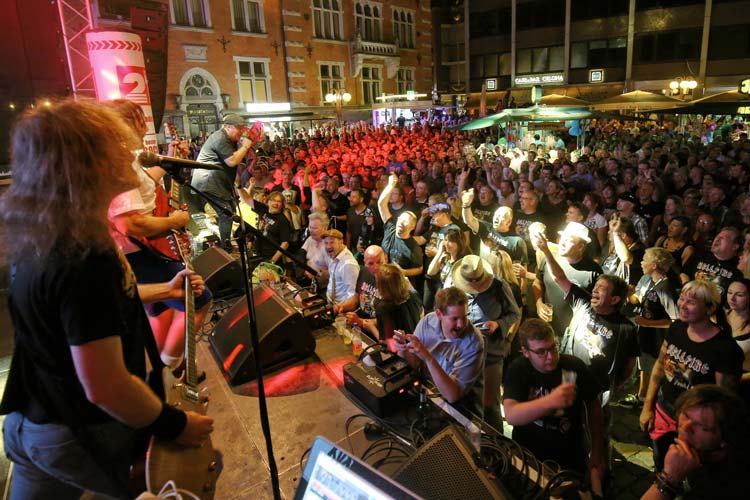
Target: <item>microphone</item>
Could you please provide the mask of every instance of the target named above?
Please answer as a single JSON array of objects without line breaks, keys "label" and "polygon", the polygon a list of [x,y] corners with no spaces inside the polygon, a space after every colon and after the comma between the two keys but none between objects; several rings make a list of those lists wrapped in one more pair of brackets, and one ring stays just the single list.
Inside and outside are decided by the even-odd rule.
[{"label": "microphone", "polygon": [[164,170],[172,172],[184,168],[200,169],[215,170],[221,170],[221,167],[211,164],[191,160],[159,155],[149,152],[143,152],[138,155],[138,161],[142,166],[147,168],[157,166],[161,166]]}]

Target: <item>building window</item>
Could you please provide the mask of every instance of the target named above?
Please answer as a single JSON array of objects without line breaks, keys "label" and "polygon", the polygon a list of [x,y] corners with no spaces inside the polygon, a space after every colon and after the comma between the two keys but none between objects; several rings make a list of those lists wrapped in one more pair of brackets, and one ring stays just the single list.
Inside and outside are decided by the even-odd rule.
[{"label": "building window", "polygon": [[694,59],[699,59],[701,46],[702,28],[692,28],[674,31],[652,33],[634,38],[634,63],[638,64],[645,63],[653,63]]},{"label": "building window", "polygon": [[314,37],[318,38],[341,40],[342,22],[342,12],[339,0],[313,0],[312,8],[313,12]]},{"label": "building window", "polygon": [[562,26],[565,22],[565,0],[537,0],[527,3],[518,3],[516,11],[516,30],[528,30],[556,26]]},{"label": "building window", "polygon": [[708,60],[720,60],[750,58],[750,25],[746,25],[719,26],[711,28],[709,39]]},{"label": "building window", "polygon": [[202,75],[198,73],[194,73],[188,78],[182,91],[183,94],[189,99],[211,98],[215,96],[215,91],[210,82]]},{"label": "building window", "polygon": [[244,0],[232,0],[233,22],[233,29],[237,31],[256,33],[264,33],[263,13],[263,9],[258,1]]},{"label": "building window", "polygon": [[330,93],[335,89],[342,90],[344,89],[343,68],[343,63],[321,63],[319,66],[319,70],[321,90],[321,101],[325,103],[325,96]]},{"label": "building window", "polygon": [[270,102],[271,98],[270,93],[270,77],[268,71],[268,60],[251,58],[235,58],[237,66],[237,77],[239,89],[240,101],[243,103],[263,103]]},{"label": "building window", "polygon": [[478,12],[472,12],[472,16],[470,24],[470,39],[493,36],[506,35],[510,33],[511,29],[511,8],[507,7]]},{"label": "building window", "polygon": [[382,29],[381,8],[380,4],[369,2],[357,2],[355,8],[356,28],[363,40],[378,42],[382,41]]},{"label": "building window", "polygon": [[615,39],[591,41],[585,42],[576,42],[571,45],[571,53],[570,68],[603,68],[624,67],[626,62],[627,42],[627,38],[615,38]]},{"label": "building window", "polygon": [[671,8],[676,7],[698,4],[704,2],[704,0],[636,0],[636,11],[651,9]]},{"label": "building window", "polygon": [[592,19],[607,18],[611,17],[628,16],[629,0],[577,0],[571,3],[571,18],[572,22]]},{"label": "building window", "polygon": [[396,81],[397,85],[397,94],[406,94],[410,90],[415,90],[414,68],[401,68],[398,69]]},{"label": "building window", "polygon": [[172,15],[172,21],[175,25],[196,27],[205,28],[209,27],[209,22],[208,5],[206,0],[170,0]]},{"label": "building window", "polygon": [[381,91],[380,67],[376,66],[363,66],[361,70],[362,78],[362,92],[364,104],[370,104],[374,103],[376,97],[380,95]]},{"label": "building window", "polygon": [[564,63],[563,46],[556,46],[554,47],[545,47],[529,49],[522,49],[518,51],[516,63],[516,72],[520,74],[531,73],[541,73],[551,71],[559,71],[563,70]]},{"label": "building window", "polygon": [[415,34],[414,16],[411,11],[399,9],[393,9],[393,37],[398,39],[398,46],[402,48],[415,48]]}]

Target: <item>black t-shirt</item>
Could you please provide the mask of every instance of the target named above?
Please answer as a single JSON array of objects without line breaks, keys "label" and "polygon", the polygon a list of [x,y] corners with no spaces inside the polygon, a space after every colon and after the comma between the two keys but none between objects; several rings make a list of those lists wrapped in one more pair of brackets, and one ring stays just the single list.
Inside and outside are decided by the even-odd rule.
[{"label": "black t-shirt", "polygon": [[36,423],[58,422],[74,427],[110,421],[111,417],[88,400],[77,376],[70,350],[70,346],[79,346],[108,337],[120,337],[125,366],[130,373],[144,379],[146,372],[144,352],[146,335],[152,335],[131,271],[126,274],[115,250],[108,252],[85,251],[77,260],[53,254],[42,264],[25,262],[19,263],[10,291],[9,308],[15,333],[15,348],[0,411],[3,415],[18,410]]},{"label": "black t-shirt", "polygon": [[[267,205],[256,201],[254,205],[254,209],[258,215],[257,229],[263,233],[270,240],[279,244],[290,241],[293,229],[291,224],[283,213],[279,213],[273,214],[269,213]],[[277,249],[263,239],[258,238],[256,242],[258,254],[265,260],[270,260],[277,251]]]},{"label": "black t-shirt", "polygon": [[[515,229],[515,233],[524,240],[527,248],[527,259],[533,271],[536,266],[535,252],[531,244],[529,233],[529,227],[535,222],[540,222],[547,225],[547,217],[538,210],[532,214],[526,214],[520,210],[514,210],[514,221],[513,226]],[[549,226],[547,232],[549,237]]]},{"label": "black t-shirt", "polygon": [[478,226],[478,236],[493,250],[501,249],[507,252],[513,261],[521,261],[523,265],[528,265],[528,255],[526,243],[521,237],[510,233],[499,233],[490,223],[479,221]]},{"label": "black t-shirt", "polygon": [[236,173],[236,167],[231,167],[224,161],[237,151],[236,143],[231,140],[222,127],[211,134],[206,140],[201,149],[197,159],[198,162],[207,163],[221,167],[221,170],[196,170],[193,175],[194,179],[200,178],[199,172],[206,172],[202,176],[208,178],[207,182],[193,182],[193,185],[219,197],[231,199],[233,186]]},{"label": "black t-shirt", "polygon": [[599,387],[582,361],[572,356],[561,354],[557,368],[549,373],[542,373],[536,370],[526,357],[518,357],[508,367],[504,385],[504,397],[521,403],[535,400],[550,393],[562,383],[563,370],[576,373],[576,398],[572,406],[547,415],[526,425],[517,425],[513,427],[513,439],[530,450],[539,460],[554,460],[564,468],[568,468],[585,473],[586,455],[584,421],[585,403],[596,404],[595,399],[599,392]]},{"label": "black t-shirt", "polygon": [[405,239],[397,237],[396,218],[392,217],[385,223],[382,247],[388,256],[389,262],[397,264],[403,269],[409,269],[423,266],[423,255],[422,250],[412,236]]},{"label": "black t-shirt", "polygon": [[564,353],[572,355],[582,360],[590,369],[593,376],[603,391],[609,390],[612,384],[621,379],[623,368],[628,358],[637,357],[640,353],[637,341],[635,324],[618,312],[608,315],[602,315],[595,313],[590,304],[591,297],[590,293],[574,284],[566,297],[566,301],[572,309],[573,315],[562,342],[562,349]]},{"label": "black t-shirt", "polygon": [[675,411],[674,404],[678,396],[695,385],[707,383],[716,384],[716,373],[730,374],[739,377],[742,371],[742,365],[744,354],[732,337],[731,332],[723,330],[707,341],[701,342],[695,342],[689,338],[687,331],[688,324],[678,320],[672,324],[665,334],[666,353],[663,360],[664,378],[660,387],[658,398],[658,404],[670,417],[675,418]]},{"label": "black t-shirt", "polygon": [[[539,270],[544,286],[544,302],[553,304],[553,317],[551,325],[558,336],[562,336],[571,321],[572,311],[566,302],[564,294],[555,281],[545,258]],[[588,291],[592,290],[596,280],[601,273],[601,269],[597,263],[585,257],[580,261],[572,265],[564,258],[557,257],[557,261],[565,273],[566,277],[574,284]]]},{"label": "black t-shirt", "polygon": [[361,232],[363,224],[366,223],[364,214],[366,207],[363,209],[361,213],[358,213],[356,208],[350,206],[347,211],[347,231],[349,235],[349,248],[352,252],[356,252],[357,245]]},{"label": "black t-shirt", "polygon": [[442,227],[438,227],[434,225],[430,225],[427,231],[422,235],[426,241],[425,248],[432,247],[436,252],[445,237],[445,235],[448,231],[453,230],[460,231],[459,227],[451,223]]},{"label": "black t-shirt", "polygon": [[375,315],[375,306],[381,297],[376,285],[376,280],[366,267],[361,267],[358,277],[356,287],[356,291],[358,295],[358,314],[367,318],[373,318]]},{"label": "black t-shirt", "polygon": [[393,337],[393,330],[401,330],[407,333],[413,333],[418,322],[420,321],[423,308],[419,293],[415,289],[410,289],[407,301],[401,304],[395,304],[385,301],[378,302],[375,308],[375,315],[377,323],[377,328],[380,333],[381,339],[387,339]]},{"label": "black t-shirt", "polygon": [[720,261],[711,251],[695,252],[687,262],[683,272],[688,275],[691,279],[701,279],[713,282],[718,285],[723,296],[725,297],[728,286],[735,278],[741,278],[742,274],[737,267],[738,265],[738,258],[734,257],[728,260]]}]

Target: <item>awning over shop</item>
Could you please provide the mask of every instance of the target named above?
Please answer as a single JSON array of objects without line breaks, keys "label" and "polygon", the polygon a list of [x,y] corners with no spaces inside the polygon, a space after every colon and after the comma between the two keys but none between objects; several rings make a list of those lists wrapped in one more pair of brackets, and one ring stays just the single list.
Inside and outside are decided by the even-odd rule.
[{"label": "awning over shop", "polygon": [[716,114],[721,115],[725,114],[732,115],[750,115],[750,95],[743,94],[735,90],[720,93],[709,96],[688,103],[684,106],[672,112],[679,114],[698,114],[703,115]]},{"label": "awning over shop", "polygon": [[492,126],[502,125],[509,122],[548,122],[583,119],[593,117],[598,115],[587,108],[578,106],[574,107],[556,107],[535,105],[527,108],[519,108],[507,109],[499,113],[474,120],[455,127],[456,130],[474,130]]},{"label": "awning over shop", "polygon": [[637,113],[645,111],[675,109],[687,105],[684,101],[660,94],[638,90],[619,95],[594,103],[590,105],[591,109],[603,111],[625,110]]}]

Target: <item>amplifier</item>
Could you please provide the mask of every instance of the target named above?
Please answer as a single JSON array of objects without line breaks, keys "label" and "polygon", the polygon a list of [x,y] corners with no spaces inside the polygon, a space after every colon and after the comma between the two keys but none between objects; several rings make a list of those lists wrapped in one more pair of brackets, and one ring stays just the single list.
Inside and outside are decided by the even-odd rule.
[{"label": "amplifier", "polygon": [[[345,388],[373,413],[379,417],[385,417],[413,402],[413,398],[410,397],[409,390],[414,380],[409,366],[404,360],[395,355],[389,353],[383,354],[377,365],[370,366],[361,360],[347,364],[343,369]],[[366,358],[377,358],[380,352]]]}]

